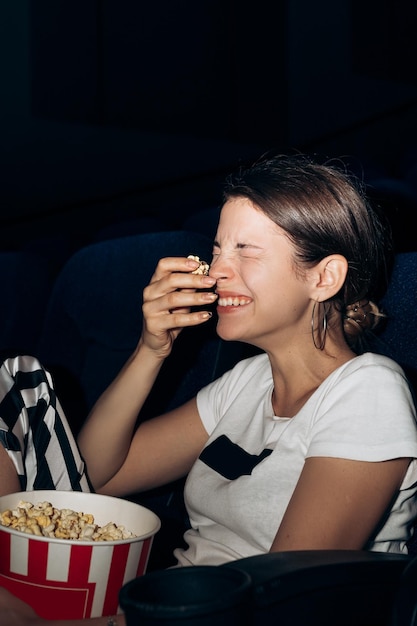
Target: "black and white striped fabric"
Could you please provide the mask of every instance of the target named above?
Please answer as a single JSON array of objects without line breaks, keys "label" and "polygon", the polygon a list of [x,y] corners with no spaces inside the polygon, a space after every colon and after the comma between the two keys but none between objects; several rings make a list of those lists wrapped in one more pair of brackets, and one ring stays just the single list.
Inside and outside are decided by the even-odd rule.
[{"label": "black and white striped fabric", "polygon": [[54,389],[51,377],[36,358],[29,356],[19,356],[5,360],[0,367],[0,442],[7,451],[14,464],[20,480],[22,490],[54,489],[59,490],[92,491],[86,473],[86,469]]}]

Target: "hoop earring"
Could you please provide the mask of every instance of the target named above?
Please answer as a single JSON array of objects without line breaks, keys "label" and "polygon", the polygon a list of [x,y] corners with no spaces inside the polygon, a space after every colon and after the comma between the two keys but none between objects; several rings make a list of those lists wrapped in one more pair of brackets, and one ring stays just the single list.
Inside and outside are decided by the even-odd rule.
[{"label": "hoop earring", "polygon": [[[322,304],[321,302],[315,301],[313,306],[311,320],[311,331],[313,343],[316,349],[322,351],[325,345],[327,330],[327,313],[324,303],[323,306],[323,311],[322,328],[319,334],[320,340],[319,344],[316,342],[314,324],[315,312],[317,304]],[[320,319],[320,310],[317,318]]]}]

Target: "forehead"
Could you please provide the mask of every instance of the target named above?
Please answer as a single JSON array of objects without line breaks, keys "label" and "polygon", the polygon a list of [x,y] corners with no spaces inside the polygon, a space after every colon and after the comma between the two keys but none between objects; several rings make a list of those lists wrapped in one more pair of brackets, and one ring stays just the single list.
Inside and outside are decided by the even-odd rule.
[{"label": "forehead", "polygon": [[229,237],[234,236],[240,239],[243,238],[250,240],[260,235],[268,235],[275,236],[284,234],[281,228],[272,221],[269,217],[265,215],[261,209],[248,199],[243,197],[237,197],[229,200],[223,205],[220,216],[217,232],[217,236],[225,236]]}]

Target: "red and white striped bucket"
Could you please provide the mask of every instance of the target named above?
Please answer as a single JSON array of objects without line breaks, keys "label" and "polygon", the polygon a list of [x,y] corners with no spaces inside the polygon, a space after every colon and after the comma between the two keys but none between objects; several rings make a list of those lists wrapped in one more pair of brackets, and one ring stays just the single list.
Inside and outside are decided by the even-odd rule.
[{"label": "red and white striped bucket", "polygon": [[40,616],[49,619],[78,619],[120,613],[118,598],[121,587],[127,582],[145,573],[154,536],[160,528],[160,520],[152,511],[129,501],[108,496],[78,492],[44,491],[14,493],[0,498],[0,512],[16,508],[20,500],[35,504],[46,501],[51,503],[55,508],[93,514],[96,522],[103,526],[109,522],[124,526],[135,534],[134,538],[112,541],[94,541],[54,539],[26,534],[0,525],[0,584],[33,607]]}]

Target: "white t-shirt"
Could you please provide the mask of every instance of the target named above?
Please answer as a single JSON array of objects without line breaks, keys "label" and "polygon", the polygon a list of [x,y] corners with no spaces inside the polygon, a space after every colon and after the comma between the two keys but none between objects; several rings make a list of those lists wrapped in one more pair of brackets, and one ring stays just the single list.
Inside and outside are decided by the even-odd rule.
[{"label": "white t-shirt", "polygon": [[[313,456],[336,457],[355,460],[380,461],[401,457],[417,458],[417,430],[414,403],[402,369],[392,359],[372,353],[366,353],[351,360],[333,372],[316,390],[297,414],[291,418],[273,416],[272,401],[273,382],[269,359],[265,353],[242,361],[231,370],[199,392],[197,402],[202,421],[210,437],[202,453],[189,474],[185,488],[185,500],[192,528],[184,534],[188,548],[174,551],[180,565],[219,564],[237,559],[268,552],[297,483],[306,458]],[[407,553],[406,542],[410,537],[412,522],[417,515],[417,460],[412,460],[398,495],[384,524],[366,547],[371,550]]]}]

